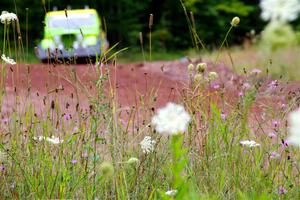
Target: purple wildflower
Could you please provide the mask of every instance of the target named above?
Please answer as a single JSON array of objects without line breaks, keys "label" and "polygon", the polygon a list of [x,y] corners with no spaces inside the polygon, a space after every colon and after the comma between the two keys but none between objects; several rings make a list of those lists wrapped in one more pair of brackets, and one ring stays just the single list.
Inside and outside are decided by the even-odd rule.
[{"label": "purple wildflower", "polygon": [[252,86],[248,83],[244,83],[242,86],[243,89],[246,90],[250,89],[251,87]]},{"label": "purple wildflower", "polygon": [[276,138],[278,136],[273,132],[272,132],[268,134],[268,137],[272,139],[272,138]]},{"label": "purple wildflower", "polygon": [[221,115],[221,119],[225,121],[227,116],[224,112],[221,112],[220,117]]},{"label": "purple wildflower", "polygon": [[270,82],[272,83],[269,84],[269,88],[272,89],[276,89],[279,85],[279,84],[278,80],[274,80]]},{"label": "purple wildflower", "polygon": [[214,83],[213,85],[212,83],[212,88],[215,89],[219,89],[220,87],[220,85],[216,83]]},{"label": "purple wildflower", "polygon": [[251,72],[251,73],[256,75],[261,73],[262,71],[259,69],[253,69]]},{"label": "purple wildflower", "polygon": [[5,171],[5,167],[3,163],[1,166],[0,164],[0,171],[3,171],[1,172]]},{"label": "purple wildflower", "polygon": [[7,124],[9,122],[8,118],[3,118],[2,121],[2,123]]},{"label": "purple wildflower", "polygon": [[279,126],[280,122],[278,120],[274,120],[273,119],[272,124],[275,128]]},{"label": "purple wildflower", "polygon": [[72,165],[73,164],[76,164],[78,161],[75,159],[71,160]]},{"label": "purple wildflower", "polygon": [[285,148],[289,146],[289,144],[287,140],[282,140],[282,147]]},{"label": "purple wildflower", "polygon": [[279,194],[282,195],[287,193],[287,190],[282,186],[280,186],[279,189]]},{"label": "purple wildflower", "polygon": [[275,159],[280,158],[280,154],[274,151],[275,152],[271,152],[270,157],[270,159]]},{"label": "purple wildflower", "polygon": [[243,97],[244,95],[244,94],[241,90],[238,94],[239,97]]},{"label": "purple wildflower", "polygon": [[71,115],[69,114],[65,114],[64,117],[64,119],[68,121],[69,120],[71,119]]}]

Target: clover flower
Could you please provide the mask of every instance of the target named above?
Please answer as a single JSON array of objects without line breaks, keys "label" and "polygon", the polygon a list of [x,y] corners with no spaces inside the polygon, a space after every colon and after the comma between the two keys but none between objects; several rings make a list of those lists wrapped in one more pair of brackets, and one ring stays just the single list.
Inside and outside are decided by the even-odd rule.
[{"label": "clover flower", "polygon": [[290,144],[295,145],[300,147],[300,110],[298,107],[298,109],[292,112],[288,115],[288,119],[290,127],[289,128],[289,132],[290,134],[287,140],[288,144]]},{"label": "clover flower", "polygon": [[254,147],[260,146],[261,145],[252,140],[243,140],[245,141],[240,141],[240,144],[243,146],[247,146],[251,148]]},{"label": "clover flower", "polygon": [[173,135],[185,132],[191,119],[190,115],[186,112],[183,106],[173,103],[169,103],[163,108],[159,109],[156,115],[152,117],[152,125],[154,125],[156,131],[162,134],[171,135]]},{"label": "clover flower", "polygon": [[8,57],[6,57],[3,53],[1,57],[1,58],[4,62],[8,64],[15,65],[16,63],[14,60]]},{"label": "clover flower", "polygon": [[151,140],[153,139],[149,136],[145,136],[143,140],[140,142],[141,148],[143,152],[143,153],[147,154],[152,152],[153,150],[154,152],[154,147],[156,143],[156,141],[155,140]]},{"label": "clover flower", "polygon": [[292,21],[296,19],[297,19],[300,9],[300,2],[297,0],[261,0],[260,3],[260,7],[262,11],[261,16],[262,19],[266,21],[275,21],[277,20],[286,22],[287,21]]},{"label": "clover flower", "polygon": [[0,18],[1,23],[6,24],[8,24],[12,22],[13,21],[14,21],[18,20],[17,15],[13,13],[10,13],[6,11],[2,11],[2,15],[1,13]]}]

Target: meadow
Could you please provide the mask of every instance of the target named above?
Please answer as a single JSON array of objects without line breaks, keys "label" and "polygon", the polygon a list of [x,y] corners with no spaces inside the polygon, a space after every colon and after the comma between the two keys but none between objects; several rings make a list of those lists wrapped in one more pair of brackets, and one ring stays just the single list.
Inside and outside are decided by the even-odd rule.
[{"label": "meadow", "polygon": [[[299,46],[279,50],[271,54],[260,54],[255,44],[250,47],[225,48],[227,36],[218,50],[210,52],[192,52],[184,60],[159,63],[141,60],[142,71],[137,75],[137,79],[142,79],[149,73],[148,85],[141,92],[138,88],[124,91],[133,99],[125,103],[122,98],[117,75],[120,70],[130,71],[130,67],[120,69],[119,58],[123,54],[110,49],[99,57],[96,62],[80,66],[70,63],[50,63],[43,65],[31,65],[28,61],[27,51],[22,42],[22,35],[18,29],[18,20],[12,17],[11,21],[3,21],[4,31],[12,31],[14,38],[4,34],[2,53],[0,103],[1,112],[0,133],[0,199],[250,199],[300,199],[299,180],[299,138],[298,134],[299,118],[299,85],[297,81],[299,73],[297,55],[299,51]],[[51,74],[56,72],[42,89],[36,86],[31,74],[39,67]],[[162,97],[161,84],[172,88],[173,98]],[[228,33],[241,22],[234,17],[228,24]],[[56,83],[64,83],[63,87],[57,87],[51,90]],[[131,85],[136,80],[126,79]],[[176,55],[170,55],[170,59],[175,59]]]}]

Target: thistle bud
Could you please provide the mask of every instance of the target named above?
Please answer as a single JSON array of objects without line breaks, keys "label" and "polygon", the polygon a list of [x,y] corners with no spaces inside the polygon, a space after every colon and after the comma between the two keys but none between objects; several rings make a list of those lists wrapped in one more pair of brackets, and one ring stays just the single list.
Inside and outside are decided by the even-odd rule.
[{"label": "thistle bud", "polygon": [[100,170],[103,176],[107,178],[112,177],[114,173],[114,168],[112,164],[108,162],[106,162],[104,161],[100,166]]},{"label": "thistle bud", "polygon": [[207,68],[207,64],[205,63],[198,63],[196,67],[196,68],[199,73],[203,73]]},{"label": "thistle bud", "polygon": [[237,26],[240,22],[240,18],[238,17],[234,17],[231,22],[232,27],[233,26]]},{"label": "thistle bud", "polygon": [[215,72],[209,72],[208,76],[210,81],[212,81],[216,79],[217,77],[218,79],[218,74]]},{"label": "thistle bud", "polygon": [[187,68],[190,75],[194,70],[194,66],[191,62],[191,64],[189,64]]}]

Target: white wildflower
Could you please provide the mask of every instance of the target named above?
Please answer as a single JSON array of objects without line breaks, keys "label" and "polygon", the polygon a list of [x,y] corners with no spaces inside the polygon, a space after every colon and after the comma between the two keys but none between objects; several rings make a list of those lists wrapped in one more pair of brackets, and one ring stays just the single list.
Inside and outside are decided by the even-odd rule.
[{"label": "white wildflower", "polygon": [[153,139],[149,136],[145,136],[143,140],[140,142],[141,148],[143,152],[143,153],[147,154],[153,151],[154,151],[154,147],[156,143],[156,141],[155,140],[151,140]]},{"label": "white wildflower", "polygon": [[45,141],[49,142],[53,144],[59,144],[63,142],[63,140],[57,137],[51,136],[53,137],[36,136],[38,137],[33,137],[33,140],[38,141]]},{"label": "white wildflower", "polygon": [[36,137],[37,136],[33,137],[33,140],[38,141],[42,141],[46,139],[46,137],[42,136],[38,136]]},{"label": "white wildflower", "polygon": [[261,0],[260,3],[260,7],[262,10],[261,16],[263,20],[268,21],[275,21],[277,20],[286,22],[288,21],[292,21],[296,19],[297,19],[300,9],[300,4],[299,0]]},{"label": "white wildflower", "polygon": [[181,133],[185,132],[191,119],[190,115],[186,112],[183,106],[172,103],[168,103],[166,107],[159,109],[157,113],[152,119],[152,125],[154,125],[156,130],[157,131],[162,134],[172,135]]},{"label": "white wildflower", "polygon": [[178,191],[176,190],[170,190],[165,193],[167,196],[175,196],[176,195]]},{"label": "white wildflower", "polygon": [[7,57],[3,54],[2,53],[1,59],[8,64],[15,65],[16,63],[14,60],[8,57]]},{"label": "white wildflower", "polygon": [[14,21],[18,20],[17,15],[13,13],[10,13],[6,11],[2,11],[2,15],[1,13],[0,18],[1,23],[6,24],[8,24],[12,22],[10,21]]},{"label": "white wildflower", "polygon": [[289,144],[295,145],[300,147],[300,108],[296,109],[298,110],[292,112],[288,115],[289,125],[289,132],[290,134],[287,140]]},{"label": "white wildflower", "polygon": [[243,146],[254,147],[259,146],[261,145],[252,140],[243,140],[245,141],[240,141],[240,144]]},{"label": "white wildflower", "polygon": [[52,136],[51,138],[49,137],[46,138],[46,142],[47,141],[54,144],[59,144],[63,142],[63,140],[57,137]]}]

